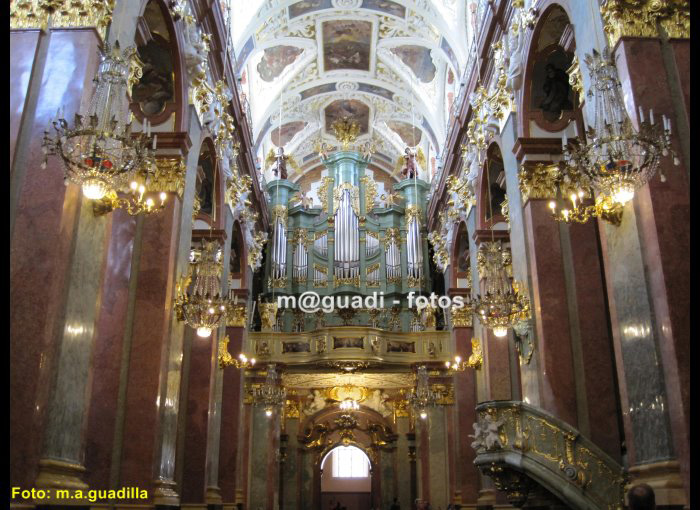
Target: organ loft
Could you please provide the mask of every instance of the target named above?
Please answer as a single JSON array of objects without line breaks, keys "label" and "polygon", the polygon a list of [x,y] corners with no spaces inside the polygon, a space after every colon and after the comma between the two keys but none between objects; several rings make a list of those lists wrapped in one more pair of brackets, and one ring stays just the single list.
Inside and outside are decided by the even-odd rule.
[{"label": "organ loft", "polygon": [[468,509],[684,510],[690,508],[689,195],[690,1],[639,0],[10,0],[10,509],[116,510],[445,510]]}]

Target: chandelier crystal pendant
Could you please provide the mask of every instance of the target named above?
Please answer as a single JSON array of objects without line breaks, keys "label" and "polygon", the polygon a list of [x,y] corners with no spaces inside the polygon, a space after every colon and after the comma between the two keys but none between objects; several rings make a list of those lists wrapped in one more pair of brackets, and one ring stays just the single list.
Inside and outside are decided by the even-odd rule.
[{"label": "chandelier crystal pendant", "polygon": [[253,390],[253,397],[254,405],[264,407],[266,416],[271,417],[275,409],[284,405],[286,397],[286,390],[277,384],[277,376],[274,363],[267,366],[267,372],[266,379],[262,386]]},{"label": "chandelier crystal pendant", "polygon": [[221,260],[221,251],[217,243],[213,241],[204,241],[201,251],[193,250],[190,259],[190,267],[188,273],[178,285],[175,303],[175,309],[178,320],[186,322],[189,326],[196,330],[198,336],[207,337],[225,321],[230,300],[222,295],[221,286],[222,265]]},{"label": "chandelier crystal pendant", "polygon": [[440,393],[431,389],[429,383],[429,378],[426,366],[422,365],[417,368],[416,388],[412,390],[408,397],[409,404],[418,414],[422,420],[427,419],[428,413],[428,409],[435,406],[441,397]]},{"label": "chandelier crystal pendant", "polygon": [[484,268],[485,292],[475,298],[474,310],[481,323],[486,327],[492,329],[494,335],[498,337],[506,337],[509,328],[522,320],[529,318],[530,312],[529,298],[520,292],[518,283],[510,279],[505,268],[503,247],[500,242],[482,243],[479,253],[480,263]]},{"label": "chandelier crystal pendant", "polygon": [[[63,162],[66,183],[73,183],[81,186],[83,194],[88,199],[106,202],[111,208],[124,207],[131,214],[154,211],[162,208],[166,197],[162,192],[156,200],[149,195],[148,184],[154,170],[153,154],[156,144],[156,138],[150,136],[150,125],[147,120],[142,131],[134,134],[129,116],[127,91],[138,61],[133,46],[121,51],[117,41],[113,46],[105,44],[95,80],[95,91],[87,109],[83,114],[76,113],[71,126],[60,112],[52,123],[55,132],[52,136],[47,129],[44,133],[42,148],[44,159],[41,166],[45,169],[48,156],[59,156]],[[118,192],[126,197],[118,197]]]},{"label": "chandelier crystal pendant", "polygon": [[[587,96],[594,98],[595,114],[595,124],[586,131],[587,143],[564,143],[564,159],[567,166],[586,175],[597,195],[610,198],[613,203],[624,204],[633,198],[636,191],[648,183],[659,170],[661,157],[672,154],[675,166],[681,163],[671,148],[671,120],[662,115],[662,124],[655,123],[653,110],[649,110],[648,121],[639,106],[639,129],[635,130],[625,108],[616,67],[606,47],[602,55],[593,49],[593,55],[586,55],[585,61],[591,75],[591,87]],[[665,182],[665,177],[661,174],[661,180]]]}]

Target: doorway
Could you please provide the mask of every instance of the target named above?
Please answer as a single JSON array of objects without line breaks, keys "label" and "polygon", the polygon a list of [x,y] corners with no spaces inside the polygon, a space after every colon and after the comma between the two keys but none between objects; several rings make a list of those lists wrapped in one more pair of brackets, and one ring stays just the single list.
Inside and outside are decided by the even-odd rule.
[{"label": "doorway", "polygon": [[349,445],[347,446],[338,446],[327,453],[320,464],[321,476],[321,503],[320,510],[366,510],[372,507],[372,494],[371,463],[366,453],[356,446]]}]

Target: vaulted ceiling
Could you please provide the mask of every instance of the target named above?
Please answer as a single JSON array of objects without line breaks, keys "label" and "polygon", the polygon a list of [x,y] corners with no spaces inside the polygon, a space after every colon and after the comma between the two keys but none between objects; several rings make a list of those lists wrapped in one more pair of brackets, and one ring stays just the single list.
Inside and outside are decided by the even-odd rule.
[{"label": "vaulted ceiling", "polygon": [[467,57],[467,2],[456,0],[222,0],[232,14],[231,35],[241,87],[249,102],[256,150],[263,168],[266,153],[282,144],[302,168],[289,179],[298,181],[320,164],[313,147],[321,140],[332,146],[338,146],[331,125],[336,119],[349,118],[359,123],[361,133],[357,143],[371,141],[378,150],[370,167],[391,174],[398,157],[407,145],[421,147],[429,162],[421,177],[429,180],[435,170],[435,160],[442,147],[451,102],[458,92],[461,72]]}]

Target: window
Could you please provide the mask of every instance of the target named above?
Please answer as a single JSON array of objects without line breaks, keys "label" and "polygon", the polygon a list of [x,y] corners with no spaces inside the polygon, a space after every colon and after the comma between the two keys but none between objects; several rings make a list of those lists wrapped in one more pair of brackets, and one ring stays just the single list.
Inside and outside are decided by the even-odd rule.
[{"label": "window", "polygon": [[351,446],[345,447],[338,447],[332,451],[332,476],[335,478],[367,478],[369,475],[369,463],[367,457],[363,451],[356,447]]}]

